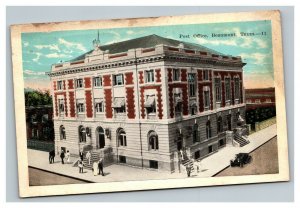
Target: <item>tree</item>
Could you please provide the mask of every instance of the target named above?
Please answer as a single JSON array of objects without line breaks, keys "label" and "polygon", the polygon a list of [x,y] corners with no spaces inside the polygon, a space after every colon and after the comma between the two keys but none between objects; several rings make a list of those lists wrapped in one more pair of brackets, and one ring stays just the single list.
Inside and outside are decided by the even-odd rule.
[{"label": "tree", "polygon": [[48,105],[52,105],[52,98],[49,90],[44,91],[38,90],[34,90],[36,91],[30,91],[25,92],[25,106],[33,106]]}]

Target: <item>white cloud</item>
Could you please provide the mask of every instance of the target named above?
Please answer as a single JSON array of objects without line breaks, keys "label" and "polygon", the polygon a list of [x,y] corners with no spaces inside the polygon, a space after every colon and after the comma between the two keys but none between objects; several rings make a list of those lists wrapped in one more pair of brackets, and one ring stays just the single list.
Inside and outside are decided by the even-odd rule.
[{"label": "white cloud", "polygon": [[203,38],[199,38],[198,40],[197,38],[197,42],[200,44],[204,44],[219,45],[237,46],[237,43],[235,39],[225,40],[208,40]]},{"label": "white cloud", "polygon": [[263,64],[267,64],[266,61],[266,59],[270,57],[270,54],[266,54],[255,52],[257,53],[252,53],[246,54],[248,53],[243,53],[238,56],[240,56],[244,59],[250,59],[254,60],[254,64],[262,65]]},{"label": "white cloud", "polygon": [[29,42],[25,41],[24,40],[23,45],[24,47],[28,47],[29,46]]},{"label": "white cloud", "polygon": [[29,75],[45,75],[45,72],[38,72],[26,69],[26,71],[25,69],[23,73]]},{"label": "white cloud", "polygon": [[68,41],[62,38],[59,38],[58,40],[60,44],[61,44],[67,47],[68,48],[75,48],[84,52],[88,51],[87,50],[81,43],[71,42]]},{"label": "white cloud", "polygon": [[42,53],[37,52],[36,54],[35,52],[36,58],[33,58],[32,61],[37,62],[38,62],[40,58],[42,55]]},{"label": "white cloud", "polygon": [[57,51],[60,52],[60,50],[58,46],[59,45],[53,44],[49,44],[51,45],[35,45],[34,47],[38,49],[44,49],[44,48]]},{"label": "white cloud", "polygon": [[71,57],[71,56],[63,54],[53,53],[45,55],[47,58],[66,58]]}]

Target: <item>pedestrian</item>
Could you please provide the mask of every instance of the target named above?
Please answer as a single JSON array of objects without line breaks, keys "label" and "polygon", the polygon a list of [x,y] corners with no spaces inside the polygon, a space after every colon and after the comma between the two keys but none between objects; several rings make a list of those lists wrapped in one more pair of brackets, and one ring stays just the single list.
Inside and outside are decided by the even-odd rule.
[{"label": "pedestrian", "polygon": [[191,171],[191,165],[189,164],[186,165],[187,176],[190,177]]},{"label": "pedestrian", "polygon": [[198,160],[193,159],[193,165],[195,170],[196,168],[198,174],[200,171],[200,162],[196,161]]},{"label": "pedestrian", "polygon": [[79,173],[83,173],[83,161],[81,159],[78,161]]},{"label": "pedestrian", "polygon": [[64,150],[62,150],[60,155],[62,164],[64,164],[64,160],[65,156]]},{"label": "pedestrian", "polygon": [[52,150],[51,155],[52,155],[50,160],[52,160],[49,162],[54,163],[55,154],[55,150]]},{"label": "pedestrian", "polygon": [[98,164],[96,160],[93,164],[93,172],[94,176],[98,175],[99,170],[98,169]]},{"label": "pedestrian", "polygon": [[70,163],[70,153],[68,149],[66,155],[67,163]]},{"label": "pedestrian", "polygon": [[91,154],[89,150],[86,154],[86,157],[88,161],[89,166],[91,162],[91,160],[90,162],[91,156]]},{"label": "pedestrian", "polygon": [[183,151],[181,148],[180,151],[181,160],[184,160]]},{"label": "pedestrian", "polygon": [[99,175],[102,174],[100,175],[104,176],[103,167],[103,158],[100,158],[98,162]]},{"label": "pedestrian", "polygon": [[51,164],[52,158],[52,151],[53,150],[49,151],[49,164]]},{"label": "pedestrian", "polygon": [[84,157],[82,149],[79,154],[81,160],[83,161],[83,157]]}]

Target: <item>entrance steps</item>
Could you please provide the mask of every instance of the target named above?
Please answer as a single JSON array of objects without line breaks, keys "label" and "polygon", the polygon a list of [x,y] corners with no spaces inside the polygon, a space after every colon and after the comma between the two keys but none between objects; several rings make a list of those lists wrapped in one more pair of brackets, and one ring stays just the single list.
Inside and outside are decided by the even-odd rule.
[{"label": "entrance steps", "polygon": [[234,134],[234,140],[238,143],[240,147],[242,147],[250,143],[249,140],[246,139],[242,136],[238,134]]}]

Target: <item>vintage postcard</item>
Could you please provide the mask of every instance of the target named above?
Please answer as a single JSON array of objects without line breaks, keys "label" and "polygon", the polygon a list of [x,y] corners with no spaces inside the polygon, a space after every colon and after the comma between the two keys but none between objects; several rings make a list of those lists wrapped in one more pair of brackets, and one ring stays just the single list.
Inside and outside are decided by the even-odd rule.
[{"label": "vintage postcard", "polygon": [[25,24],[11,26],[11,39],[13,68],[20,197],[160,189],[266,182],[289,181],[289,175],[282,46],[280,11],[262,11],[258,12],[156,17],[149,18]]}]

